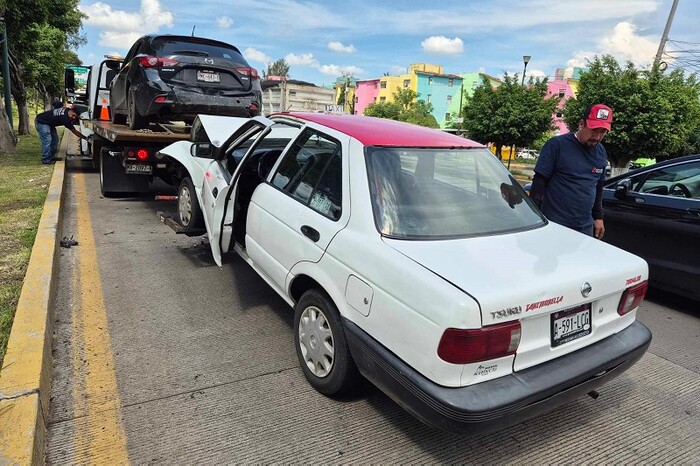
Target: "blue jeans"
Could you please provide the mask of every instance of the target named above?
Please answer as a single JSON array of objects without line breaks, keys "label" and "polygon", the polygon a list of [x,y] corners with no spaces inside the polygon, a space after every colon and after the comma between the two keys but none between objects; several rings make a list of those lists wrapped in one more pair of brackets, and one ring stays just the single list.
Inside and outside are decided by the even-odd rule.
[{"label": "blue jeans", "polygon": [[58,149],[59,139],[56,128],[46,124],[39,123],[35,121],[35,127],[39,135],[42,147],[41,162],[44,163],[50,163],[54,161]]}]

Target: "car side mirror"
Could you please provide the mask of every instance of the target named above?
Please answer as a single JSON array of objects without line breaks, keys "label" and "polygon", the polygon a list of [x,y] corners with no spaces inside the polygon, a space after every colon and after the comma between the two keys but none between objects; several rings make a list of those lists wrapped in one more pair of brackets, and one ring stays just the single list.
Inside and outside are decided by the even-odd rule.
[{"label": "car side mirror", "polygon": [[615,189],[614,195],[616,199],[622,200],[626,199],[628,195],[629,191],[631,191],[632,187],[632,182],[630,178],[626,178],[621,180],[616,184]]},{"label": "car side mirror", "polygon": [[214,154],[214,148],[211,143],[202,142],[197,143],[193,143],[190,149],[190,152],[193,157],[204,158],[213,158]]}]

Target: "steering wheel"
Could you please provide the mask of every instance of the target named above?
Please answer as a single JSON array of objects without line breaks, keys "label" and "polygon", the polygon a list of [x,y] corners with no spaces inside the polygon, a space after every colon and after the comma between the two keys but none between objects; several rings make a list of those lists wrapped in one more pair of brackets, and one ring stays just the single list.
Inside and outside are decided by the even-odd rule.
[{"label": "steering wheel", "polygon": [[692,198],[692,194],[689,189],[688,187],[681,183],[675,183],[670,186],[669,190],[669,194],[678,196],[677,192],[678,193],[679,192],[680,193],[687,198]]}]

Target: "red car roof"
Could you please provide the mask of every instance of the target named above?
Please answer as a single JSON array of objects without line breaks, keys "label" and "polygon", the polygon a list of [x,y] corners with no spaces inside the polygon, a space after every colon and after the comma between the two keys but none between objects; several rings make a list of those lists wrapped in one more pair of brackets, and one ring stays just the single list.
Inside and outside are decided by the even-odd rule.
[{"label": "red car roof", "polygon": [[485,147],[483,144],[438,130],[392,120],[356,115],[343,115],[319,113],[295,112],[286,112],[273,115],[288,116],[317,123],[341,132],[356,139],[366,146],[432,147],[458,147],[467,148]]}]

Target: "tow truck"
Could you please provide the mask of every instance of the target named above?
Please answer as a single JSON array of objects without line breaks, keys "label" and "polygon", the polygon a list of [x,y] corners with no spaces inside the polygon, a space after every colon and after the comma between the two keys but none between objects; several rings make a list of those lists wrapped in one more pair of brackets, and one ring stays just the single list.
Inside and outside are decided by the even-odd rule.
[{"label": "tow truck", "polygon": [[75,76],[73,69],[65,69],[65,87],[67,100],[73,104],[81,115],[80,130],[88,137],[87,141],[81,140],[78,154],[73,155],[90,162],[95,169],[99,168],[101,194],[105,197],[127,197],[137,195],[148,191],[150,182],[158,177],[168,184],[178,186],[178,168],[170,161],[160,158],[158,151],[176,141],[189,139],[190,127],[180,122],[171,124],[153,123],[147,128],[133,131],[126,125],[112,123],[110,117],[110,106],[109,85],[123,61],[118,57],[106,55],[104,60],[98,65],[88,66],[87,88],[84,94],[76,93]]}]

